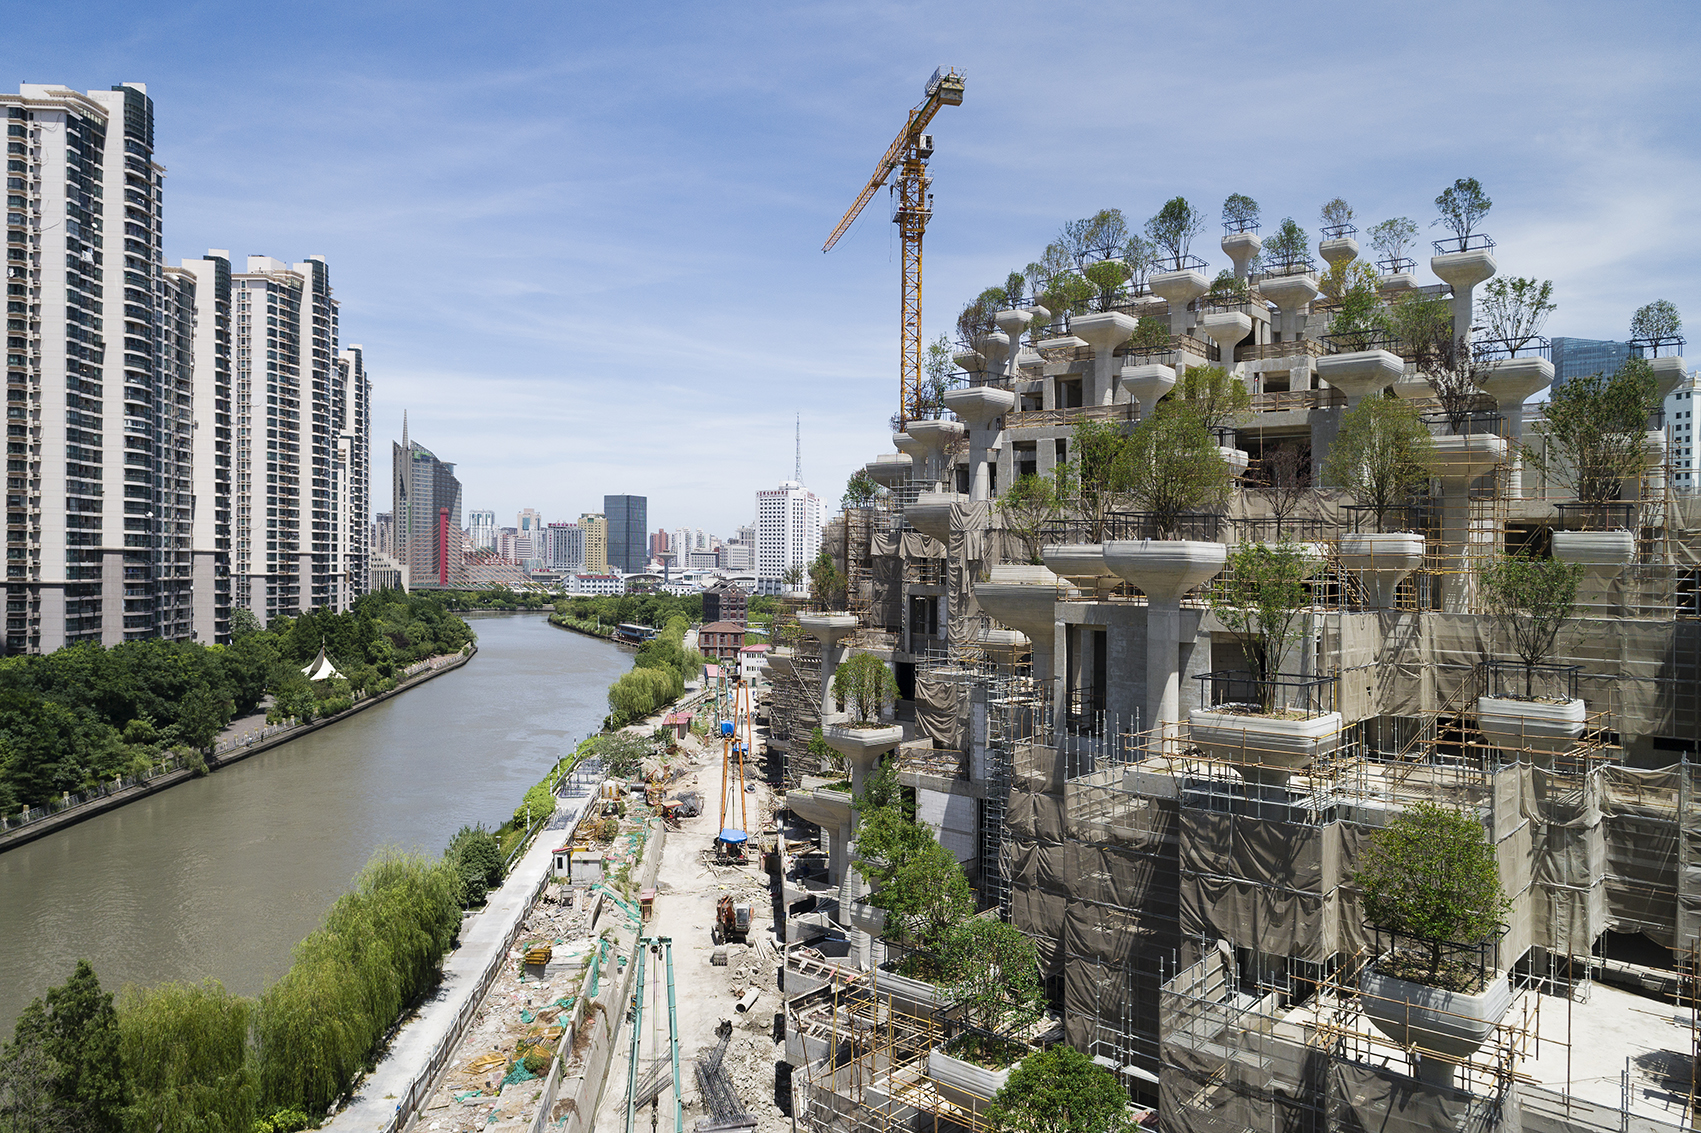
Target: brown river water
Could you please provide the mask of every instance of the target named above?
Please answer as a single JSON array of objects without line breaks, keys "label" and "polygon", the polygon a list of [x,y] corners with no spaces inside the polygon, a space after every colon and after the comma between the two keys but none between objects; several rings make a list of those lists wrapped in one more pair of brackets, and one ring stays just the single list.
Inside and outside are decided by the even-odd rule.
[{"label": "brown river water", "polygon": [[392,846],[435,854],[464,823],[496,825],[508,818],[528,787],[603,721],[607,686],[630,667],[631,655],[610,644],[549,626],[542,615],[470,615],[480,652],[464,667],[291,743],[0,854],[0,1039],[10,1040],[14,1020],[31,999],[66,978],[78,957],[90,958],[105,988],[216,977],[235,993],[255,995],[287,969],[292,946],[311,931],[377,846]]}]

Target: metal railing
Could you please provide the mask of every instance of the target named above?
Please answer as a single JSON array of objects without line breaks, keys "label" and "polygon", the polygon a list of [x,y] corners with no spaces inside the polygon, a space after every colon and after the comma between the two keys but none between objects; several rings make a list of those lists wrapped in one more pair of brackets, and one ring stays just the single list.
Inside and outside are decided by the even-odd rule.
[{"label": "metal railing", "polygon": [[1085,420],[1125,420],[1132,419],[1133,404],[1129,403],[1122,404],[1078,406],[1046,410],[1025,410],[1008,412],[1004,418],[1004,425],[1006,429],[1072,425]]},{"label": "metal railing", "polygon": [[1680,352],[1686,341],[1681,335],[1632,338],[1628,343],[1632,356],[1640,358],[1658,357],[1660,350],[1669,348],[1673,354]]},{"label": "metal railing", "polygon": [[1408,257],[1389,257],[1389,258],[1376,261],[1376,265],[1385,275],[1408,274],[1415,272],[1416,266],[1416,260]]},{"label": "metal railing", "polygon": [[1558,515],[1558,528],[1567,531],[1595,531],[1630,530],[1634,528],[1638,503],[1631,501],[1607,501],[1603,502],[1563,502],[1555,505]]},{"label": "metal railing", "polygon": [[1321,339],[1330,354],[1349,353],[1376,350],[1384,350],[1396,354],[1402,354],[1403,344],[1399,338],[1379,330],[1363,330],[1321,335]]},{"label": "metal railing", "polygon": [[1479,337],[1472,341],[1473,358],[1480,362],[1494,361],[1520,357],[1551,358],[1551,345],[1548,338],[1538,335],[1532,335],[1519,340]]},{"label": "metal railing", "polygon": [[1265,392],[1253,395],[1250,402],[1251,412],[1274,412],[1288,410],[1345,407],[1346,395],[1338,389],[1332,387],[1320,389]]},{"label": "metal railing", "polygon": [[1201,691],[1200,703],[1211,708],[1246,706],[1262,712],[1276,712],[1314,717],[1335,711],[1338,677],[1334,674],[1311,676],[1280,674],[1270,678],[1259,678],[1247,670],[1219,670],[1197,675]]},{"label": "metal railing", "polygon": [[1149,347],[1133,344],[1118,348],[1120,355],[1129,359],[1135,364],[1148,363],[1165,359],[1173,359],[1178,353],[1187,353],[1211,362],[1220,362],[1220,349],[1214,341],[1201,340],[1190,335],[1172,335],[1163,347],[1153,346]]},{"label": "metal railing", "polygon": [[1262,278],[1279,278],[1310,273],[1315,274],[1315,261],[1308,255],[1300,255],[1291,259],[1276,261],[1267,261],[1262,264],[1263,270],[1260,274]]},{"label": "metal railing", "polygon": [[1528,665],[1522,661],[1489,660],[1480,663],[1482,696],[1507,698],[1522,699],[1535,697],[1576,700],[1581,665]]},{"label": "metal railing", "polygon": [[1235,351],[1235,361],[1246,361],[1287,358],[1302,355],[1313,357],[1321,357],[1329,352],[1325,344],[1315,339],[1297,339],[1288,341],[1238,346]]},{"label": "metal railing", "polygon": [[1356,235],[1358,230],[1355,225],[1347,223],[1345,224],[1324,226],[1321,230],[1322,238],[1326,240],[1347,238]]},{"label": "metal railing", "polygon": [[1160,274],[1188,270],[1206,270],[1209,266],[1204,259],[1190,254],[1184,255],[1166,254],[1155,257],[1152,266],[1153,273]]},{"label": "metal railing", "polygon": [[1174,517],[1168,524],[1168,533],[1162,532],[1158,518],[1150,513],[1110,512],[1097,522],[1086,519],[1068,519],[1045,525],[1042,531],[1042,542],[1048,545],[1092,544],[1110,541],[1126,541],[1150,539],[1176,539],[1220,542],[1228,520],[1222,515],[1211,513],[1192,513]]},{"label": "metal railing", "polygon": [[1431,242],[1435,255],[1452,254],[1480,250],[1491,250],[1497,245],[1487,234],[1476,233],[1465,237],[1450,237]]}]

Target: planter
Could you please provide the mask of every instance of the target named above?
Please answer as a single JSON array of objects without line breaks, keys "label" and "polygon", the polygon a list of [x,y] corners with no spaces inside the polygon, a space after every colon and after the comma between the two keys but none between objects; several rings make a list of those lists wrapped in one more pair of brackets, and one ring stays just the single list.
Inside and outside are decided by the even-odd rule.
[{"label": "planter", "polygon": [[1506,973],[1494,973],[1483,992],[1473,995],[1438,989],[1389,976],[1371,968],[1360,979],[1360,1008],[1382,1032],[1397,1042],[1431,1056],[1424,1057],[1420,1077],[1431,1084],[1452,1085],[1455,1061],[1467,1058],[1487,1040],[1511,1006],[1512,992]]},{"label": "planter", "polygon": [[1037,646],[1049,650],[1055,639],[1055,607],[1058,599],[1074,591],[1063,589],[1061,578],[1046,566],[1005,564],[991,568],[989,580],[974,584],[975,597],[982,610],[1004,625],[1022,632]]},{"label": "planter", "polygon": [[990,1070],[947,1054],[935,1047],[928,1053],[927,1076],[943,1086],[988,1102],[1006,1085],[1013,1069],[1020,1065],[1019,1061],[1001,1070]]},{"label": "planter", "polygon": [[1155,408],[1159,400],[1176,386],[1177,376],[1173,366],[1152,363],[1125,367],[1119,373],[1119,380],[1122,387],[1138,405],[1142,416],[1149,415]]},{"label": "planter", "polygon": [[926,492],[919,494],[916,500],[904,509],[904,517],[913,528],[948,546],[952,527],[952,517],[956,508],[970,502],[970,497],[966,494],[951,492]]},{"label": "planter", "polygon": [[1582,736],[1586,718],[1586,705],[1582,699],[1573,699],[1563,703],[1551,703],[1485,696],[1478,699],[1477,710],[1478,728],[1490,743],[1505,752],[1532,751],[1551,754],[1569,750]]},{"label": "planter", "polygon": [[1422,563],[1425,551],[1425,537],[1410,533],[1372,533],[1343,535],[1339,547],[1339,557],[1343,566],[1356,572],[1369,596],[1373,608],[1384,609],[1392,607],[1398,584]]},{"label": "planter", "polygon": [[991,386],[981,386],[963,389],[949,390],[944,395],[944,404],[974,431],[985,431],[995,421],[1014,407],[1015,395],[1012,390]]},{"label": "planter", "polygon": [[859,623],[856,616],[848,613],[825,613],[809,614],[800,614],[798,619],[801,629],[830,647],[843,637],[856,630]]},{"label": "planter", "polygon": [[848,925],[851,929],[877,936],[883,931],[886,918],[886,911],[863,901],[851,901],[848,910]]},{"label": "planter", "polygon": [[1152,603],[1176,604],[1184,594],[1215,576],[1225,565],[1227,548],[1224,544],[1192,540],[1165,540],[1148,539],[1106,542],[1103,546],[1104,562],[1115,574],[1143,591]]},{"label": "planter", "polygon": [[1247,451],[1225,446],[1218,446],[1218,450],[1224,461],[1229,467],[1232,475],[1237,478],[1241,477],[1249,466],[1249,455]]},{"label": "planter", "polygon": [[1210,709],[1194,709],[1189,714],[1189,735],[1193,744],[1205,751],[1208,757],[1238,766],[1245,780],[1278,787],[1285,784],[1292,772],[1335,750],[1341,742],[1344,718],[1338,711],[1307,718],[1295,719],[1224,712]]},{"label": "planter", "polygon": [[1434,437],[1436,476],[1443,480],[1473,480],[1494,469],[1505,461],[1508,449],[1507,440],[1494,434],[1478,433],[1459,435],[1451,434]]},{"label": "planter", "polygon": [[865,470],[874,481],[881,486],[890,489],[902,484],[910,477],[913,466],[913,457],[903,453],[882,455],[865,465]]},{"label": "planter", "polygon": [[1341,390],[1347,398],[1349,407],[1355,405],[1363,398],[1397,382],[1404,373],[1404,362],[1401,357],[1385,350],[1378,349],[1344,353],[1318,358],[1316,364],[1316,376],[1334,388]]},{"label": "planter", "polygon": [[867,775],[878,763],[879,757],[896,748],[905,738],[902,726],[886,726],[859,728],[841,724],[832,724],[823,729],[824,740],[830,748],[844,755],[850,765],[853,796],[862,794]]},{"label": "planter", "polygon": [[1635,557],[1635,538],[1632,532],[1625,530],[1612,530],[1603,532],[1574,531],[1570,532],[1554,532],[1552,538],[1553,557],[1565,562],[1582,564],[1585,575],[1605,579],[1615,578]]},{"label": "planter", "polygon": [[946,1002],[938,987],[931,983],[902,976],[883,967],[875,968],[874,979],[877,994],[891,997],[929,1012],[945,1007]]},{"label": "planter", "polygon": [[1098,579],[1113,576],[1106,564],[1102,544],[1094,543],[1077,544],[1049,545],[1042,548],[1042,557],[1047,567],[1058,575],[1084,588],[1090,589],[1095,588]]}]

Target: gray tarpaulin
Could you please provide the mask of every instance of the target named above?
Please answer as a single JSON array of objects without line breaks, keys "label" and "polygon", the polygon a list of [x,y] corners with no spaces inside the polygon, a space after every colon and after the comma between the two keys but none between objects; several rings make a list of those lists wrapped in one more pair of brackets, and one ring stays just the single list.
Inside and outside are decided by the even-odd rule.
[{"label": "gray tarpaulin", "polygon": [[969,686],[966,682],[934,679],[918,667],[915,680],[915,706],[918,732],[933,741],[936,748],[951,751],[964,752],[968,750],[966,730],[968,720]]}]

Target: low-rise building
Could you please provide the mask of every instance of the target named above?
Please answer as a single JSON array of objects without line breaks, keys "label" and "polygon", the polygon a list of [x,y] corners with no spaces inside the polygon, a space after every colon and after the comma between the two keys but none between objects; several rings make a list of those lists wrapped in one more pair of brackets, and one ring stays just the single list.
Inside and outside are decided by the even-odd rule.
[{"label": "low-rise building", "polygon": [[625,591],[625,578],[617,573],[574,573],[568,580],[568,592],[575,594],[610,595],[622,595]]},{"label": "low-rise building", "polygon": [[727,621],[718,621],[703,625],[698,631],[698,648],[704,655],[722,662],[736,661],[743,646],[746,627],[741,623]]}]

